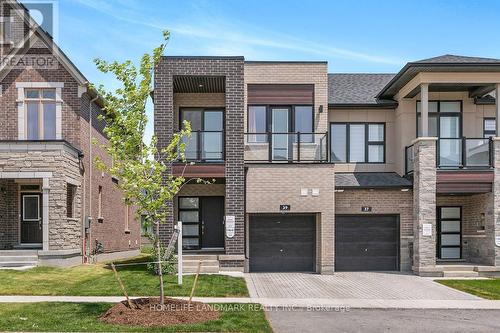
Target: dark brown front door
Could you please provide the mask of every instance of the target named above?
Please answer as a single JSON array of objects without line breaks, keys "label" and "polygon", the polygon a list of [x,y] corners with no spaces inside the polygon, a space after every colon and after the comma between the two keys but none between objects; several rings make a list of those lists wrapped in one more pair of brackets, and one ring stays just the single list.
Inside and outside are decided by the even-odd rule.
[{"label": "dark brown front door", "polygon": [[21,243],[28,244],[26,243],[35,244],[42,243],[42,199],[40,194],[36,193],[25,193],[21,195]]}]

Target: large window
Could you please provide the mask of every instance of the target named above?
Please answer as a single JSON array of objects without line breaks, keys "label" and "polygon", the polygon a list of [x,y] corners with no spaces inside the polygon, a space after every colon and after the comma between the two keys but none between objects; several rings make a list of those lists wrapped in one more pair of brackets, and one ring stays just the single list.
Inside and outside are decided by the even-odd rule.
[{"label": "large window", "polygon": [[488,138],[496,136],[496,122],[495,118],[484,118],[483,127],[483,134],[484,138]]},{"label": "large window", "polygon": [[[429,101],[428,119],[428,136],[444,138],[459,138],[461,135],[461,112],[462,108],[461,101]],[[417,132],[419,137],[422,136],[421,111],[421,102],[417,100]]]},{"label": "large window", "polygon": [[26,121],[26,131],[28,140],[52,140],[56,139],[56,93],[55,89],[25,89]]},{"label": "large window", "polygon": [[0,17],[0,43],[9,43],[11,40],[11,17]]},{"label": "large window", "polygon": [[[248,133],[265,133],[272,132],[285,134],[289,132],[298,133],[304,133],[304,135],[301,134],[301,142],[312,142],[313,124],[313,106],[309,105],[279,106],[263,106],[253,105],[248,107],[248,112],[247,129]],[[267,141],[267,135],[250,135],[248,140],[252,142],[263,142]],[[281,111],[286,109],[286,113]]]},{"label": "large window", "polygon": [[222,109],[188,108],[181,108],[180,113],[180,121],[179,126],[181,127],[184,121],[188,121],[191,127],[192,133],[190,138],[186,138],[186,148],[185,152],[187,160],[219,161],[223,159],[224,151],[224,137],[223,133],[224,125],[224,114]]},{"label": "large window", "polygon": [[385,163],[385,123],[331,123],[330,127],[331,139],[331,161],[343,163]]}]

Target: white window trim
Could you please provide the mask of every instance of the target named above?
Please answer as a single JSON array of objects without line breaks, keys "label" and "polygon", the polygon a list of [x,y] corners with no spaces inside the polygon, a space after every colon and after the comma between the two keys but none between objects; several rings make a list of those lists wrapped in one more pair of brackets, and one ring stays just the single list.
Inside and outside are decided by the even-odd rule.
[{"label": "white window trim", "polygon": [[18,112],[18,140],[27,140],[27,135],[25,127],[25,122],[27,118],[26,114],[25,101],[25,89],[30,88],[39,88],[37,89],[46,88],[55,88],[56,92],[56,139],[61,141],[62,137],[62,89],[64,86],[64,82],[17,82],[16,87],[18,90],[17,106]]}]

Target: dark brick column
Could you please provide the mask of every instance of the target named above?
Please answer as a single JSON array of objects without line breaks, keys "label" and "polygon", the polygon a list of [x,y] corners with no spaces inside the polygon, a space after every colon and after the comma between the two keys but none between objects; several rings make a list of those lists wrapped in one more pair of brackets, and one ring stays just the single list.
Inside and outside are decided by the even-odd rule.
[{"label": "dark brick column", "polygon": [[[212,76],[225,77],[225,153],[226,157],[225,164],[226,195],[225,200],[225,215],[235,215],[236,225],[235,235],[232,239],[226,238],[225,243],[226,255],[239,255],[226,261],[228,266],[243,266],[244,243],[244,114],[244,57],[163,57],[155,72],[154,112],[155,122],[154,127],[158,142],[159,149],[168,145],[174,131],[173,80],[174,76]],[[162,226],[161,238],[167,242],[173,230],[173,207],[171,202],[164,205],[171,213],[166,224]],[[221,266],[225,265],[221,261]]]}]

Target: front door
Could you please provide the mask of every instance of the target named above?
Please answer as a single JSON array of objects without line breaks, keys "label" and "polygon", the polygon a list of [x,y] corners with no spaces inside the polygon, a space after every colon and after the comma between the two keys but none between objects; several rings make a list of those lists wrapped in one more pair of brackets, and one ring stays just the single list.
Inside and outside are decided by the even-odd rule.
[{"label": "front door", "polygon": [[461,259],[461,207],[438,207],[437,212],[437,257],[444,260]]},{"label": "front door", "polygon": [[42,243],[42,206],[41,195],[37,193],[31,193],[29,194],[21,194],[21,243],[26,244],[37,244]]},{"label": "front door", "polygon": [[210,248],[224,248],[224,227],[223,223],[224,215],[224,197],[210,197],[180,197],[178,202],[179,212],[178,218],[183,224],[183,248],[187,250],[196,250]]},{"label": "front door", "polygon": [[224,216],[224,197],[202,197],[202,209],[201,213],[202,223],[202,248],[224,248],[224,226],[223,222]]}]

